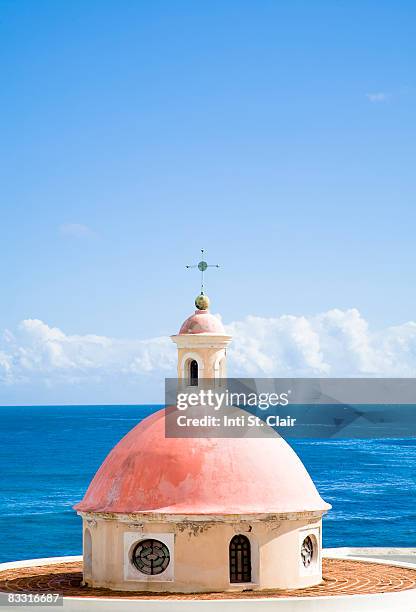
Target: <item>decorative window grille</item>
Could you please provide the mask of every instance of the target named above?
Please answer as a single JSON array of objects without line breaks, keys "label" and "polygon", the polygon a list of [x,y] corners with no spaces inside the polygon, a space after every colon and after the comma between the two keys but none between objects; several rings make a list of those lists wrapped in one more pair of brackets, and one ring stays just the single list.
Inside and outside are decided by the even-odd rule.
[{"label": "decorative window grille", "polygon": [[313,558],[314,549],[313,544],[311,537],[307,536],[304,540],[302,544],[301,551],[301,555],[303,564],[305,567],[309,567],[311,565]]},{"label": "decorative window grille", "polygon": [[243,535],[236,535],[231,540],[229,548],[229,557],[230,579],[230,583],[247,583],[251,582],[251,548],[249,539]]},{"label": "decorative window grille", "polygon": [[151,575],[156,575],[160,574],[168,567],[170,560],[170,556],[168,548],[165,544],[155,539],[147,539],[139,542],[133,550],[132,560],[135,567],[144,574]]}]

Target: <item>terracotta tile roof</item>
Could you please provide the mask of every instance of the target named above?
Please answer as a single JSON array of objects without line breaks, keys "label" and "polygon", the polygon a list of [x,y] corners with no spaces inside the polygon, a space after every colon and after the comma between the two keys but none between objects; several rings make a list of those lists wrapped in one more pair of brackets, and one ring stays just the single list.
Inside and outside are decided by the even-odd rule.
[{"label": "terracotta tile roof", "polygon": [[296,590],[274,590],[233,593],[186,594],[152,594],[140,592],[120,592],[102,588],[96,589],[81,586],[82,574],[82,562],[60,563],[37,567],[15,568],[0,572],[0,592],[47,592],[60,593],[65,596],[86,597],[96,597],[136,599],[222,599],[266,597],[274,598],[293,596],[308,597],[384,593],[401,591],[416,588],[416,570],[368,562],[339,559],[323,559],[323,583],[317,586]]}]

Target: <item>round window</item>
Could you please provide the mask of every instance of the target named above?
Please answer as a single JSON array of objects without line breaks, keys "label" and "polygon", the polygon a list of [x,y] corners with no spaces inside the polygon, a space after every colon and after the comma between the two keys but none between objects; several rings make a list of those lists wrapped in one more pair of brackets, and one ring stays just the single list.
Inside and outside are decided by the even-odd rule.
[{"label": "round window", "polygon": [[313,559],[313,554],[314,552],[313,547],[313,543],[311,537],[307,536],[304,540],[302,544],[301,551],[301,555],[303,564],[305,567],[309,567]]},{"label": "round window", "polygon": [[134,548],[132,558],[133,563],[138,570],[143,573],[149,575],[156,575],[160,574],[168,567],[170,560],[170,556],[168,547],[160,541],[155,539],[147,539],[139,542]]}]

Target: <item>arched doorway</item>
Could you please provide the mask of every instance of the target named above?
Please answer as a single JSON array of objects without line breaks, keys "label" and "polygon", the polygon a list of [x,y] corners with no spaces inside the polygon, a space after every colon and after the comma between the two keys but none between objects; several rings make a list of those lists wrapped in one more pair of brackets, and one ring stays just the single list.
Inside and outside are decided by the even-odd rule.
[{"label": "arched doorway", "polygon": [[247,583],[251,582],[251,548],[249,539],[243,535],[237,535],[232,538],[229,547],[229,559],[230,581],[232,583]]},{"label": "arched doorway", "polygon": [[189,386],[198,386],[198,364],[196,360],[190,360],[188,367],[188,372]]}]

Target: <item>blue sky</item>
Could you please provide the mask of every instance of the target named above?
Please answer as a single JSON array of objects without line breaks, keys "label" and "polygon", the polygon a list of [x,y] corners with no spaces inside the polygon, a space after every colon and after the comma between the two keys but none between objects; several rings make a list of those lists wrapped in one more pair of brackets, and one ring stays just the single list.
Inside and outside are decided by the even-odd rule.
[{"label": "blue sky", "polygon": [[[415,320],[416,285],[413,281],[415,208],[415,6],[413,2],[271,2],[265,1],[185,2],[0,0],[0,70],[2,86],[0,121],[1,259],[0,333],[7,329],[14,334],[24,320],[37,319],[68,334],[142,340],[174,333],[190,310],[198,287],[198,275],[183,266],[198,260],[199,248],[205,247],[208,260],[223,266],[207,275],[207,293],[227,324],[252,315],[268,319],[287,315],[311,317],[335,309],[357,309],[374,332]],[[5,394],[6,401],[18,401],[20,391],[13,387]]]}]

